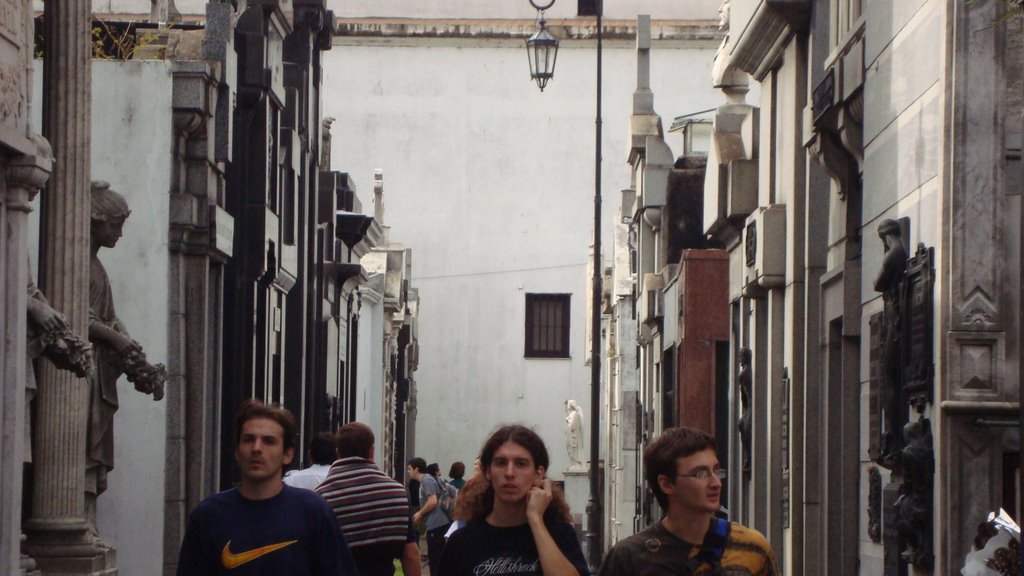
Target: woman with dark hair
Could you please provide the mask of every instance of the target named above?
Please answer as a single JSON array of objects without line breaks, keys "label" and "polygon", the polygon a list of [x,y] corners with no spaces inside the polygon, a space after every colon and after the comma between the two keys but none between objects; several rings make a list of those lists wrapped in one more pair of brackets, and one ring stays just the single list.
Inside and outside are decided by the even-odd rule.
[{"label": "woman with dark hair", "polygon": [[452,464],[449,471],[450,483],[453,486],[458,490],[461,490],[466,483],[464,478],[465,472],[465,467],[464,463],[457,461]]},{"label": "woman with dark hair", "polygon": [[585,576],[589,574],[564,496],[545,475],[549,462],[548,452],[541,438],[532,430],[520,425],[503,426],[490,436],[481,452],[481,466],[486,488],[474,494],[467,490],[464,508],[468,516],[467,525],[452,534],[441,556],[438,576],[472,576],[483,573],[496,573],[498,566],[502,575],[543,574],[549,576]]},{"label": "woman with dark hair", "polygon": [[441,474],[439,464],[435,463],[432,463],[427,466],[426,471],[430,475],[435,478],[439,478]]}]

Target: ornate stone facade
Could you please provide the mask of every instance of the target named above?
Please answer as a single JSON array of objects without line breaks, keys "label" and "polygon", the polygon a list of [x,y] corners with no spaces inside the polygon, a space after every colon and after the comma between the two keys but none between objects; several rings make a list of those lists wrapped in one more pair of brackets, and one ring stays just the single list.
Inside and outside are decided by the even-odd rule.
[{"label": "ornate stone facade", "polygon": [[[726,197],[705,219],[706,232],[726,243],[732,255],[733,346],[752,349],[754,413],[752,461],[753,489],[730,481],[731,513],[767,534],[787,574],[944,574],[958,571],[971,540],[971,530],[1007,492],[1003,482],[1013,476],[1017,428],[1000,425],[1017,414],[1019,319],[1005,308],[1018,306],[1015,286],[1020,273],[1019,214],[1012,198],[1019,187],[1022,71],[1019,18],[991,27],[999,3],[935,2],[866,4],[840,1],[808,12],[809,2],[731,1],[731,33],[716,59],[714,80],[729,103],[736,99],[725,71],[743,70],[761,83],[760,103],[738,133],[735,122],[715,123],[715,144],[708,158],[722,169],[709,171],[705,192],[709,204]],[[733,191],[742,176],[734,155],[742,149],[757,166],[750,186],[739,187],[755,199],[753,214],[784,206],[786,217],[773,249],[785,254],[784,283],[751,289],[767,219],[751,215],[743,237],[727,201],[746,206]],[[790,419],[779,418],[773,393],[760,405],[757,390],[772,387],[782,370],[790,376]],[[729,466],[741,463],[742,432],[735,432]],[[776,456],[789,453],[788,477],[776,475]],[[790,496],[791,511],[776,505],[780,480]],[[984,81],[995,90],[973,90]]]},{"label": "ornate stone facade", "polygon": [[[2,573],[117,574],[118,542],[145,543],[123,548],[121,572],[173,573],[187,515],[200,500],[232,482],[233,429],[229,418],[240,399],[255,396],[285,404],[299,417],[302,439],[356,418],[358,392],[379,392],[388,430],[375,428],[391,449],[382,463],[404,462],[408,410],[414,410],[418,296],[411,282],[411,251],[398,245],[387,246],[387,283],[382,275],[380,330],[388,332],[374,348],[378,357],[359,366],[360,287],[369,279],[360,259],[387,239],[379,220],[363,214],[352,177],[330,168],[329,137],[321,135],[322,51],[329,49],[336,25],[323,0],[209,2],[202,31],[190,23],[160,34],[174,41],[144,56],[171,62],[102,62],[90,70],[89,7],[47,2],[44,31],[52,46],[78,46],[65,54],[44,50],[44,120],[58,159],[41,214],[40,283],[74,331],[84,334],[89,313],[90,241],[89,165],[116,165],[123,172],[104,177],[123,182],[139,157],[153,176],[142,194],[128,199],[144,226],[155,226],[144,242],[132,241],[138,263],[112,255],[103,264],[120,317],[122,300],[150,312],[158,351],[145,350],[150,357],[167,361],[166,406],[141,434],[137,423],[117,428],[146,448],[166,441],[166,453],[150,448],[139,466],[160,479],[145,485],[125,480],[100,498],[99,530],[109,529],[114,539],[89,529],[84,482],[89,396],[88,382],[58,371],[44,360],[34,409],[36,436],[31,504],[22,520],[19,506],[6,506],[0,520]],[[31,3],[0,1],[0,56],[7,57],[5,41],[19,34],[20,49],[0,65],[0,159],[3,169],[0,181],[0,263],[19,290],[6,289],[0,328],[22,339],[6,338],[0,361],[4,375],[2,454],[20,457],[25,441],[25,323],[28,202],[52,170],[47,145],[30,130]],[[125,109],[120,120],[91,125],[90,102],[93,78],[115,79],[122,91],[141,94],[150,109]],[[125,512],[139,496],[163,509],[163,524],[147,509],[146,535],[125,534]],[[0,488],[6,502],[21,502],[21,461],[0,463]],[[147,297],[119,289],[126,274],[160,268],[148,282],[168,281]],[[135,139],[121,132],[145,122],[156,155],[118,148]],[[155,20],[172,20],[174,1],[154,2]],[[146,79],[166,82],[167,91],[148,101]],[[35,560],[19,554],[21,524],[29,536],[24,546]],[[362,375],[385,363],[390,369],[377,380]],[[108,390],[122,384],[113,373],[102,382]],[[363,333],[372,334],[373,322],[363,318]],[[108,112],[116,105],[98,101],[98,109]],[[9,15],[23,20],[24,26],[12,27]],[[141,327],[125,321],[141,341]],[[53,447],[81,445],[81,452]],[[90,145],[99,151],[90,163]]]}]

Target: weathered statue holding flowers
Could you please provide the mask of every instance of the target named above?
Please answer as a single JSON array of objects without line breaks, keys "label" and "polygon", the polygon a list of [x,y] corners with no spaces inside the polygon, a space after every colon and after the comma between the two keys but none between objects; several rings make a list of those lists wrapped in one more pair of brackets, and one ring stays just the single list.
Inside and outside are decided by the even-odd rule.
[{"label": "weathered statue holding flowers", "polygon": [[118,406],[117,381],[122,374],[141,392],[152,395],[154,400],[163,399],[166,370],[162,364],[149,364],[141,345],[129,336],[128,331],[116,314],[110,281],[105,268],[97,255],[101,248],[113,248],[121,237],[123,224],[131,213],[123,196],[112,190],[107,182],[95,181],[92,184],[89,339],[95,346],[95,369],[90,378],[90,407],[87,438],[86,487],[86,504],[88,520],[95,534],[95,498],[107,488],[107,473],[114,467],[113,418]]}]

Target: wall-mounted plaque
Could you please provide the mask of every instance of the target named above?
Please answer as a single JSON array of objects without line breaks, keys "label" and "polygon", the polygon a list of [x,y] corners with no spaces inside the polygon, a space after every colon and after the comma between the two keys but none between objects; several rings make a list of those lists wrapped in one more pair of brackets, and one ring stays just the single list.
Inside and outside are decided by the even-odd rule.
[{"label": "wall-mounted plaque", "polygon": [[905,333],[903,357],[904,361],[904,398],[910,404],[919,408],[933,400],[933,317],[934,265],[934,248],[926,248],[922,243],[914,255],[908,262],[904,285],[905,289],[904,318]]}]

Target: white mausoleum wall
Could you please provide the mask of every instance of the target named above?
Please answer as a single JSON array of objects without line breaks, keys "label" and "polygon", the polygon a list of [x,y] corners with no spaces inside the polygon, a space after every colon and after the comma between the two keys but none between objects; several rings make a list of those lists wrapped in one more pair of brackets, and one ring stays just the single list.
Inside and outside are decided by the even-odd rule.
[{"label": "white mausoleum wall", "polygon": [[[170,64],[163,61],[120,62],[93,60],[91,179],[105,180],[125,197],[132,212],[124,226],[123,236],[114,249],[101,249],[100,256],[109,275],[117,313],[133,338],[141,343],[150,362],[166,363],[168,345],[168,194],[170,183],[172,114]],[[118,385],[120,407],[115,416],[115,467],[108,477],[108,489],[98,500],[98,520],[101,537],[116,548],[120,574],[159,574],[162,569],[166,403],[153,401],[151,396],[139,393],[123,376]],[[42,105],[42,65],[37,59],[34,77],[39,105],[33,112],[39,116]],[[38,211],[33,213],[32,239],[38,239]],[[32,263],[38,263],[38,246],[33,247]]]},{"label": "white mausoleum wall", "polygon": [[[327,0],[327,8],[334,11],[335,15],[342,18],[386,17],[419,18],[532,18],[537,13],[528,0],[508,0],[504,1],[486,0]],[[634,18],[639,14],[653,14],[659,18],[678,19],[717,19],[720,0],[631,0],[627,2],[605,2],[604,17],[617,19]],[[149,14],[151,10],[151,0],[93,0],[93,13],[140,14]],[[578,4],[576,0],[557,0],[548,13],[549,18],[575,17]],[[175,0],[175,7],[184,15],[204,15],[207,0]],[[36,0],[37,10],[42,10],[41,0]],[[537,0],[540,5],[547,3]]]},{"label": "white mausoleum wall", "polygon": [[[359,288],[361,303],[359,321],[355,420],[371,427],[376,437],[374,457],[377,463],[383,462],[384,401],[383,386],[385,375],[385,364],[384,329],[385,318],[382,289],[382,283],[378,277]],[[371,253],[363,258],[363,266],[369,270],[367,259],[380,261],[380,253]]]},{"label": "white mausoleum wall", "polygon": [[[379,17],[438,18],[534,18],[537,12],[528,0],[513,0],[497,2],[493,0],[453,0],[449,1],[435,0],[418,1],[402,0],[328,0],[328,8],[334,11],[337,16],[344,18]],[[631,0],[624,2],[605,2],[603,15],[607,18],[620,19],[635,19],[638,14],[651,14],[658,18],[675,19],[717,19],[720,0],[689,0],[682,2],[675,0]],[[579,3],[575,0],[556,0],[553,6],[546,12],[548,19],[576,17]],[[535,0],[538,5],[545,5],[549,0]]]},{"label": "white mausoleum wall", "polygon": [[[550,474],[558,480],[567,465],[564,400],[576,399],[588,417],[590,368],[584,364],[588,249],[592,241],[594,176],[595,50],[563,44],[554,77],[542,94],[530,79],[523,47],[493,47],[482,42],[458,46],[424,45],[357,46],[358,39],[349,39],[324,54],[324,114],[338,119],[333,125],[332,167],[349,172],[362,190],[372,189],[372,169],[383,168],[385,222],[415,253],[412,281],[420,293],[417,454],[446,468],[457,459],[470,464],[488,433],[499,423],[519,421],[535,426],[547,442],[552,460]],[[610,224],[620,208],[620,189],[630,186],[627,134],[636,79],[636,57],[633,43],[620,43],[604,52],[603,220],[605,253],[610,255]],[[711,88],[710,69],[716,45],[701,50],[664,48],[655,43],[651,58],[655,107],[668,126],[674,117],[719,105],[721,94]],[[563,360],[524,360],[525,294],[529,292],[572,293],[571,358]],[[678,135],[666,136],[679,154]]]}]

